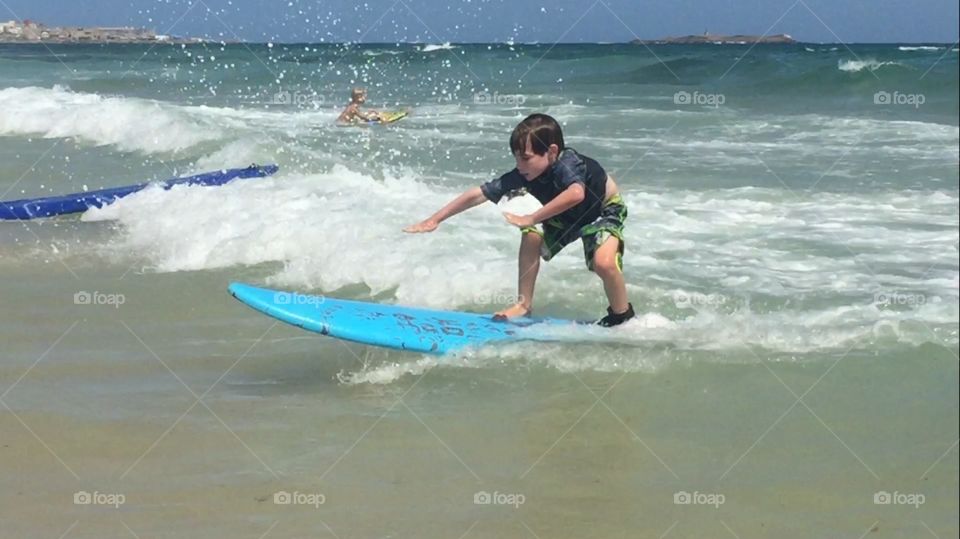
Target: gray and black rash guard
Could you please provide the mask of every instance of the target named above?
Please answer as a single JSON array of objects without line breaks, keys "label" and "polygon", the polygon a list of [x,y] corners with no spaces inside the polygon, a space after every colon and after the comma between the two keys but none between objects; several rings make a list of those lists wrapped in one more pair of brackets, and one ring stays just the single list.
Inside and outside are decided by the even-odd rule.
[{"label": "gray and black rash guard", "polygon": [[579,204],[551,218],[560,222],[564,229],[578,229],[596,220],[600,215],[604,201],[607,175],[603,168],[594,160],[578,153],[571,148],[565,148],[554,163],[540,176],[530,181],[526,181],[516,168],[498,178],[482,185],[481,190],[488,200],[498,203],[503,196],[514,191],[524,189],[545,205],[576,182],[584,187],[585,197]]}]

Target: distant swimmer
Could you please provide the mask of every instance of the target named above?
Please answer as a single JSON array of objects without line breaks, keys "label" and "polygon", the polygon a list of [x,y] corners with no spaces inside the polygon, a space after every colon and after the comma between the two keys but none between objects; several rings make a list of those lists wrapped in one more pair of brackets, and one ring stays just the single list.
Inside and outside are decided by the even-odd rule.
[{"label": "distant swimmer", "polygon": [[372,110],[364,111],[359,108],[366,102],[367,92],[365,88],[357,87],[352,89],[351,94],[351,101],[337,118],[337,122],[344,124],[354,123],[358,121],[371,122],[378,122],[382,120],[381,115],[378,111]]}]

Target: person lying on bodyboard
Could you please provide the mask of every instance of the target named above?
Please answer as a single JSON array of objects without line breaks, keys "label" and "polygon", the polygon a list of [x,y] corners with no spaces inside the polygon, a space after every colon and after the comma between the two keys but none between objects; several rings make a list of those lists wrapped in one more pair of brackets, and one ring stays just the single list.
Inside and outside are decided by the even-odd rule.
[{"label": "person lying on bodyboard", "polygon": [[351,94],[351,101],[341,113],[336,121],[341,124],[352,124],[358,121],[371,122],[378,122],[383,120],[381,113],[375,110],[370,110],[364,111],[359,108],[366,102],[367,92],[365,88],[357,87],[352,89]]}]

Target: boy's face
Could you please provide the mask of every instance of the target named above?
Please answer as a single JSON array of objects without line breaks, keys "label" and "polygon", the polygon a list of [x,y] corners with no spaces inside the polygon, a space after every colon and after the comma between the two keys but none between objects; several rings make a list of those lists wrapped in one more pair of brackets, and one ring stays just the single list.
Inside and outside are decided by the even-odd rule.
[{"label": "boy's face", "polygon": [[365,103],[366,99],[366,92],[362,92],[357,94],[354,96],[354,101],[359,104],[361,104]]},{"label": "boy's face", "polygon": [[525,151],[516,153],[515,155],[518,172],[523,176],[526,181],[532,181],[544,173],[556,160],[559,150],[557,145],[550,145],[547,152],[542,155],[538,155],[532,151],[531,144],[527,143]]}]

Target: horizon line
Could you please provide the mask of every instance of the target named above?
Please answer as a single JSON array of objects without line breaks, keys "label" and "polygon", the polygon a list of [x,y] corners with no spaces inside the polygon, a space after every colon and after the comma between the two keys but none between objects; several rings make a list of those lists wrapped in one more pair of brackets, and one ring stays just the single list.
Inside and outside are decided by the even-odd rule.
[{"label": "horizon line", "polygon": [[[563,45],[641,45],[637,41],[651,42],[656,41],[666,41],[666,39],[647,39],[624,41],[531,42],[507,41],[455,41],[438,43],[421,41],[286,41],[228,40],[193,36],[189,37],[170,35],[174,39],[192,39],[201,40],[193,44],[215,43],[257,45],[376,45],[385,46],[418,45],[454,46],[459,45],[505,45],[512,46],[523,45],[527,46],[532,45],[554,46]],[[685,46],[712,45],[761,45],[776,46],[809,45],[933,45],[948,47],[958,45],[958,40],[950,41],[847,41],[817,42],[796,40],[791,43],[740,42],[674,43],[645,43],[649,45],[681,45]],[[37,44],[58,45],[81,44],[138,44],[153,43],[153,41],[131,42],[115,42],[111,43],[91,41],[79,42],[63,42],[44,40],[35,41],[0,41],[0,44]],[[176,41],[168,44],[181,44]]]}]

